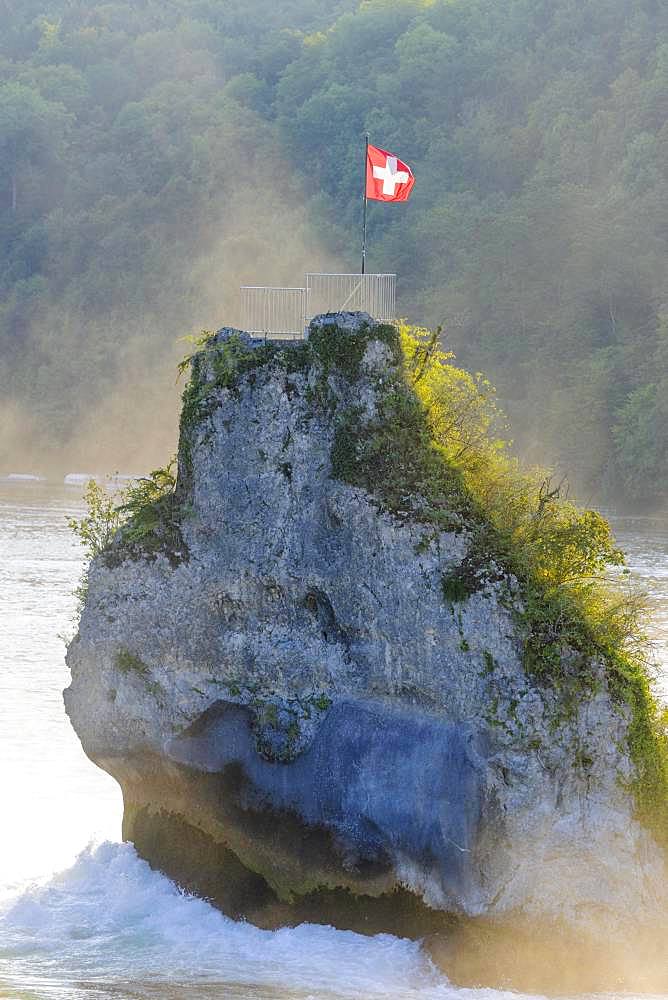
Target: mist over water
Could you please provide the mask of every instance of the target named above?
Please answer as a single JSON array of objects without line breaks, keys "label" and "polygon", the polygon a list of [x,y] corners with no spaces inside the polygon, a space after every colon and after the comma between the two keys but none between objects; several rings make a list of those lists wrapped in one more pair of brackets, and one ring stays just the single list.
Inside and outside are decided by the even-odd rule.
[{"label": "mist over water", "polygon": [[[38,345],[44,365],[30,376],[29,389],[41,398],[27,403],[28,392],[21,380],[7,379],[0,405],[0,477],[22,471],[59,478],[69,471],[148,470],[162,464],[176,451],[181,394],[185,381],[178,378],[177,365],[193,348],[189,340],[204,331],[240,325],[240,285],[301,285],[307,270],[340,270],[338,259],[306,225],[304,198],[295,184],[272,183],[272,178],[290,177],[289,168],[274,151],[246,160],[242,148],[225,149],[230,181],[224,194],[211,205],[203,195],[192,218],[182,219],[182,239],[177,243],[167,230],[156,229],[149,243],[161,246],[160,281],[156,288],[134,296],[119,295],[109,307],[88,310],[56,297],[30,321],[30,339]],[[37,392],[40,378],[45,379],[42,393]]]},{"label": "mist over water", "polygon": [[[225,917],[202,900],[184,895],[176,886],[137,857],[131,845],[120,843],[121,797],[115,782],[86,759],[63,710],[61,692],[69,680],[61,635],[72,634],[75,600],[72,594],[82,568],[81,551],[66,526],[66,517],[82,510],[80,492],[42,484],[0,484],[0,784],[3,808],[0,844],[0,997],[15,1000],[291,1000],[502,1000],[512,995],[490,989],[468,990],[454,987],[434,968],[419,944],[385,935],[370,938],[311,924],[269,932]],[[626,518],[614,520],[619,540],[629,553],[631,566],[647,585],[653,607],[653,638],[663,670],[663,692],[668,693],[668,521]]]}]

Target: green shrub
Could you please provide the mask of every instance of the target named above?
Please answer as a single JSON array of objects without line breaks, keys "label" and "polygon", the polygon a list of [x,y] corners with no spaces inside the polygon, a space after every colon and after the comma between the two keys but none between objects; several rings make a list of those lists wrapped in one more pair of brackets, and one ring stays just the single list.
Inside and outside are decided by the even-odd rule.
[{"label": "green shrub", "polygon": [[88,570],[91,559],[101,554],[110,566],[126,557],[154,557],[160,551],[175,565],[189,557],[180,529],[183,512],[176,498],[175,458],[168,465],[134,481],[125,489],[111,493],[93,479],[88,482],[84,494],[87,511],[83,518],[68,518],[68,525],[83,544],[87,558],[81,580],[75,591],[77,599],[76,620],[80,618],[88,593]]},{"label": "green shrub", "polygon": [[176,459],[174,457],[166,467],[154,470],[146,477],[140,477],[128,486],[121,495],[122,502],[116,509],[123,519],[122,528],[122,538],[128,544],[145,542],[147,538],[156,538],[167,530],[174,530],[178,522],[178,512],[175,502],[176,477],[175,472]]},{"label": "green shrub", "polygon": [[73,617],[74,625],[79,621],[88,595],[88,567],[91,559],[107,549],[111,544],[124,518],[117,504],[117,497],[111,494],[92,478],[86,485],[83,497],[87,510],[85,515],[80,519],[72,518],[67,519],[68,526],[79,539],[84,547],[86,559],[81,578],[74,592],[77,602]]},{"label": "green shrub", "polygon": [[87,511],[82,519],[68,518],[68,526],[77,536],[83,545],[88,559],[93,558],[109,546],[125,518],[117,502],[117,496],[111,494],[92,478],[86,485],[83,496]]}]

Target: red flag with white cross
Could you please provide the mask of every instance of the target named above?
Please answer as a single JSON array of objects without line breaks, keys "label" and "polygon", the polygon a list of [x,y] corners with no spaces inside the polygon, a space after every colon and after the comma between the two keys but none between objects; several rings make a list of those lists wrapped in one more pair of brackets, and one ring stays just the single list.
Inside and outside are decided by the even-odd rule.
[{"label": "red flag with white cross", "polygon": [[374,200],[389,202],[400,202],[408,200],[414,184],[414,177],[410,168],[395,155],[369,144],[367,151],[366,190],[366,198]]}]

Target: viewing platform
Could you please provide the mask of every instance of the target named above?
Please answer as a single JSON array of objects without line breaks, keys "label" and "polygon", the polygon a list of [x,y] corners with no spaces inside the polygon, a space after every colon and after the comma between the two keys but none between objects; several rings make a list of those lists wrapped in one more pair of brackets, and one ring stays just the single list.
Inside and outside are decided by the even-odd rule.
[{"label": "viewing platform", "polygon": [[396,274],[307,273],[304,287],[241,286],[241,328],[252,334],[277,339],[297,339],[305,337],[309,321],[316,315],[329,312],[354,311],[368,312],[375,320],[390,321],[396,319]]}]

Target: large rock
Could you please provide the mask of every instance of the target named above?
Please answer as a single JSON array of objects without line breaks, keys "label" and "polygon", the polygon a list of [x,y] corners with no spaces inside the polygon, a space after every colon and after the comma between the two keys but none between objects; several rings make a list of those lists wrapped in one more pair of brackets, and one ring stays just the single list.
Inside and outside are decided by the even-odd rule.
[{"label": "large rock", "polygon": [[[372,420],[397,364],[385,332],[363,316],[348,314],[314,320],[312,336],[346,337],[366,350],[359,366],[337,364],[298,343],[271,349],[238,333],[222,330],[197,359],[183,423],[176,499],[165,507],[165,525],[144,545],[121,538],[93,562],[79,633],[67,652],[73,680],[65,695],[67,711],[89,757],[120,781],[125,798],[124,834],[149,861],[227,910],[267,926],[307,919],[363,929],[437,935],[451,973],[460,959],[443,942],[462,939],[462,927],[484,926],[486,941],[511,926],[574,935],[571,941],[614,941],[606,967],[614,976],[629,971],[622,943],[666,919],[666,858],[635,817],[627,786],[633,770],[626,748],[627,714],[613,703],[603,682],[566,713],[557,690],[534,681],[522,667],[523,638],[515,611],[522,599],[513,580],[493,563],[478,569],[477,589],[458,600],[443,585],[466,559],[471,539],[465,523],[440,532],[409,513],[383,513],[373,496],[332,477],[332,451],[341,415],[355,408],[361,422]],[[491,979],[513,974],[523,964],[516,955],[483,973]],[[241,360],[232,371],[218,360],[231,343]],[[462,962],[462,978],[480,978],[479,966]],[[520,983],[543,982],[533,972]]]}]

